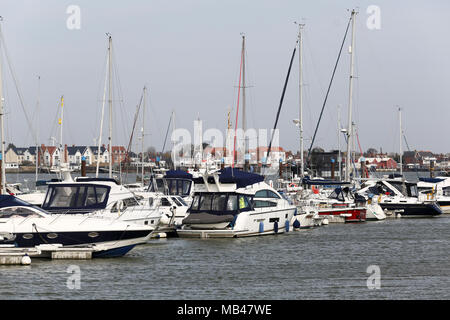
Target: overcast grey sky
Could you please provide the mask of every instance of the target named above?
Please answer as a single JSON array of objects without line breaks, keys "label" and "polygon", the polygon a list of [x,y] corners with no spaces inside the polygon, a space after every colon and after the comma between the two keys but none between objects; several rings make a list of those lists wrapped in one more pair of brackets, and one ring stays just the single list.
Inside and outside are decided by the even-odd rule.
[{"label": "overcast grey sky", "polygon": [[[323,0],[309,1],[226,0],[161,1],[3,0],[0,5],[3,33],[29,116],[39,127],[40,142],[48,144],[50,136],[59,137],[55,117],[60,95],[65,96],[64,141],[68,144],[93,144],[99,129],[107,46],[106,32],[112,33],[115,59],[124,103],[115,102],[115,124],[114,143],[127,144],[134,114],[144,84],[149,88],[149,110],[147,114],[146,144],[161,148],[171,111],[176,110],[176,126],[193,130],[193,120],[200,116],[204,129],[213,128],[225,129],[229,106],[235,113],[242,32],[246,33],[247,61],[247,101],[248,127],[272,129],[289,61],[299,31],[293,21],[305,22],[304,63],[305,98],[304,103],[305,135],[308,139],[312,136],[350,13],[347,9],[358,8],[356,32],[356,77],[354,87],[354,118],[358,127],[360,144],[364,151],[371,147],[388,151],[399,151],[397,105],[403,108],[403,127],[411,149],[449,152],[450,148],[447,138],[450,134],[450,91],[450,1],[394,1],[390,0],[348,1]],[[337,105],[341,105],[343,126],[347,125],[349,62],[349,36],[330,94],[315,144],[328,150],[337,147]],[[7,65],[3,58],[7,140],[21,146],[33,144]],[[296,57],[279,122],[281,145],[290,150],[298,150],[298,133],[291,120],[298,117],[298,55]],[[80,30],[69,30],[65,24],[70,15],[65,12],[69,5],[78,5],[81,10]],[[381,30],[370,30],[366,24],[370,15],[366,11],[371,4],[380,7]],[[37,97],[37,75],[41,76],[41,103],[39,120],[34,114]]]}]

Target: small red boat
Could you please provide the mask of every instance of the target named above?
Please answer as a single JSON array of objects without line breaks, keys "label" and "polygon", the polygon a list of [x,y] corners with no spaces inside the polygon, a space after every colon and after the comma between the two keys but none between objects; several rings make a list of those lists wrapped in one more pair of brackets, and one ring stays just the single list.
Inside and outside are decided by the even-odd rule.
[{"label": "small red boat", "polygon": [[342,203],[338,204],[336,203],[331,205],[331,207],[319,207],[318,212],[319,216],[329,216],[330,219],[338,217],[343,218],[345,223],[354,222],[366,222],[366,207],[360,207],[350,206],[346,203]]}]

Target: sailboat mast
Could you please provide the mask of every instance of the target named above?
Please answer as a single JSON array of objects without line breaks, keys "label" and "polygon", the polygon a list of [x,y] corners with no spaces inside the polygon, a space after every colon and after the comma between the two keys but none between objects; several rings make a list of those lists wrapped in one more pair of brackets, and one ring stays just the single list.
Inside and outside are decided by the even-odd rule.
[{"label": "sailboat mast", "polygon": [[[173,109],[172,114],[172,132],[171,136],[173,137],[173,135],[176,129],[175,124],[176,126],[175,119],[175,112]],[[173,165],[175,171],[177,168],[176,162],[177,156],[173,157]],[[172,150],[174,150],[175,143],[176,142],[172,140]]]},{"label": "sailboat mast", "polygon": [[300,166],[301,170],[300,174],[300,178],[303,178],[304,174],[304,158],[303,151],[304,147],[303,132],[303,71],[302,73],[303,67],[303,55],[302,30],[305,24],[299,24],[299,32],[298,36],[299,48],[299,119],[300,141]]},{"label": "sailboat mast", "polygon": [[[2,65],[1,56],[0,54],[0,115],[1,137],[1,162],[2,160],[1,167],[1,194],[6,194],[6,185],[5,156],[5,146],[4,123],[4,108],[3,101],[4,103],[3,90],[2,69]],[[1,28],[0,30],[0,35],[1,33]],[[0,16],[0,20],[1,22],[1,18]]]},{"label": "sailboat mast", "polygon": [[38,76],[38,93],[36,109],[36,113],[38,118],[36,132],[36,138],[35,157],[36,157],[35,162],[35,180],[37,183],[38,179],[38,175],[39,167],[38,163],[39,157],[38,145],[39,137],[39,115],[40,95],[40,76]]},{"label": "sailboat mast", "polygon": [[400,129],[399,142],[400,164],[400,175],[403,175],[403,171],[402,156],[403,151],[402,150],[402,137],[403,133],[402,126],[401,109],[399,106],[398,110],[399,114],[399,127]]},{"label": "sailboat mast", "polygon": [[112,161],[113,157],[112,148],[112,58],[111,60],[112,55],[111,51],[112,47],[112,38],[110,34],[109,37],[108,53],[109,59],[109,93],[108,91],[109,97],[109,135],[108,139],[109,147],[109,178],[112,178]]},{"label": "sailboat mast", "polygon": [[60,109],[61,115],[60,113],[61,117],[59,118],[60,132],[60,144],[59,142],[60,156],[59,166],[61,169],[61,165],[64,161],[63,160],[64,153],[63,146],[63,113],[64,99],[63,94],[60,99],[61,111]]},{"label": "sailboat mast", "polygon": [[342,181],[342,172],[341,168],[342,164],[341,149],[340,137],[341,133],[341,118],[340,109],[340,105],[338,105],[338,163],[339,177],[339,181]]},{"label": "sailboat mast", "polygon": [[142,137],[141,135],[142,140],[141,142],[142,144],[141,149],[142,147],[141,162],[142,160],[141,177],[142,184],[144,187],[144,140],[145,116],[146,98],[146,88],[144,85],[143,92],[143,105],[142,124]]},{"label": "sailboat mast", "polygon": [[[104,114],[106,98],[106,88],[107,84],[108,72],[109,68],[108,67],[110,63],[109,59],[109,55],[106,62],[106,70],[104,86],[102,103],[101,120],[100,125],[100,129],[98,141],[97,161],[96,168],[96,177],[98,177],[99,173],[100,160],[101,150],[101,146],[103,130]],[[110,156],[111,158],[111,153]]]},{"label": "sailboat mast", "polygon": [[242,128],[244,136],[244,171],[248,170],[248,168],[249,160],[247,159],[248,149],[248,139],[246,135],[245,136],[246,126],[246,96],[245,91],[246,87],[245,80],[245,36],[243,33],[242,38]]},{"label": "sailboat mast", "polygon": [[354,46],[355,38],[355,23],[356,13],[353,9],[351,14],[352,24],[352,38],[350,50],[351,55],[350,66],[350,73],[349,96],[348,119],[347,142],[346,165],[346,181],[350,181],[350,172],[352,169],[351,162],[351,158],[352,134],[353,130],[352,121],[352,99],[353,89],[354,67],[354,54],[355,50]]}]

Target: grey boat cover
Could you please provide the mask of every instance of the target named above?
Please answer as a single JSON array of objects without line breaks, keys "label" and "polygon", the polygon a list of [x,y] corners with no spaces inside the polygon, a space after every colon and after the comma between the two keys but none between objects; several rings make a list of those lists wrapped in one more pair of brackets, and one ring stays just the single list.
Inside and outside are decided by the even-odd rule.
[{"label": "grey boat cover", "polygon": [[234,217],[234,216],[230,214],[222,215],[217,215],[211,214],[204,212],[200,212],[202,213],[192,213],[181,222],[184,224],[210,224],[228,222],[232,222]]}]

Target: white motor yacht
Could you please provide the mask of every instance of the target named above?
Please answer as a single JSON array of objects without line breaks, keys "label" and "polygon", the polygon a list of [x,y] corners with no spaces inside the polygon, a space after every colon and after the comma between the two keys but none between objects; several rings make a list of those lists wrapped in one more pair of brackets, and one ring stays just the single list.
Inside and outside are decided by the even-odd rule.
[{"label": "white motor yacht", "polygon": [[32,205],[11,195],[0,195],[0,247],[33,248],[43,245],[52,246],[56,248],[93,248],[93,257],[114,257],[124,255],[136,245],[144,243],[150,238],[153,228],[149,226],[139,225],[114,219],[76,215],[57,214],[51,214],[40,208]]},{"label": "white motor yacht", "polygon": [[291,230],[291,220],[296,210],[295,206],[285,199],[273,188],[264,182],[264,177],[260,175],[241,171],[234,168],[227,168],[211,174],[206,173],[199,178],[194,178],[195,189],[192,203],[188,211],[189,215],[183,221],[183,225],[177,232],[180,237],[196,237],[200,238],[253,236],[282,233]]},{"label": "white motor yacht", "polygon": [[43,209],[51,213],[78,214],[88,214],[91,216],[97,216],[111,218],[116,218],[123,221],[150,226],[154,229],[158,226],[161,215],[159,211],[141,202],[142,197],[136,195],[125,187],[117,183],[116,179],[108,178],[100,178],[78,177],[73,182],[66,179],[62,182],[54,182],[48,183],[48,188],[45,199],[42,205]]},{"label": "white motor yacht", "polygon": [[435,178],[420,178],[417,184],[418,191],[422,196],[428,200],[435,199],[441,208],[444,213],[450,213],[450,178],[439,176]]},{"label": "white motor yacht", "polygon": [[363,183],[360,190],[357,193],[367,198],[371,197],[373,202],[378,203],[386,214],[404,217],[430,217],[442,214],[442,211],[438,203],[433,199],[427,199],[420,196],[417,189],[417,183],[408,182],[401,179],[381,179],[377,180],[369,180]]}]

